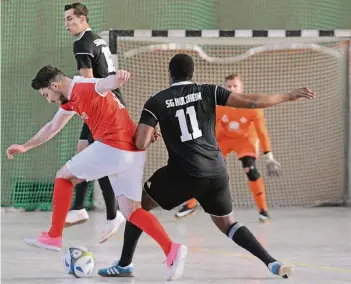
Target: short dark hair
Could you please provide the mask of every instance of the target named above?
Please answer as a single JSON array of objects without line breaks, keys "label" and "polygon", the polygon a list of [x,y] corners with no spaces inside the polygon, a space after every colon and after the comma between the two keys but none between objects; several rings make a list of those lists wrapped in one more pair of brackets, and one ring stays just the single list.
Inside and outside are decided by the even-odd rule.
[{"label": "short dark hair", "polygon": [[49,65],[42,67],[38,72],[36,76],[32,81],[31,85],[33,89],[38,90],[42,88],[46,88],[50,86],[51,83],[57,80],[57,81],[61,79],[66,76],[64,73],[55,67],[50,65]]},{"label": "short dark hair", "polygon": [[87,17],[86,18],[87,23],[89,21],[88,16],[88,9],[85,5],[78,2],[71,4],[64,5],[64,11],[69,11],[67,10],[73,9],[74,11],[74,15],[76,15],[78,17],[83,16]]},{"label": "short dark hair", "polygon": [[242,80],[240,75],[238,74],[232,73],[234,74],[231,74],[225,77],[225,81],[232,80],[236,78],[240,79],[241,80]]},{"label": "short dark hair", "polygon": [[190,56],[186,54],[176,54],[170,61],[169,66],[169,70],[172,78],[178,80],[191,80],[193,76],[194,70],[194,62],[191,56]]}]

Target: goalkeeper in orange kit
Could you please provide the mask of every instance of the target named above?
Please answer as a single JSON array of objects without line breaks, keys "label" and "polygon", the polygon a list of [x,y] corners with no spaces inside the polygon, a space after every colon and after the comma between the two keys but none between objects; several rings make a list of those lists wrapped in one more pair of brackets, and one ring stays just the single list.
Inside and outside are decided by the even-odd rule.
[{"label": "goalkeeper in orange kit", "polygon": [[[265,123],[264,114],[263,109],[239,109],[223,106],[216,106],[216,138],[221,151],[225,158],[232,152],[236,152],[238,158],[242,163],[243,169],[248,178],[248,184],[256,202],[259,212],[259,221],[266,222],[269,218],[265,192],[265,187],[263,179],[257,169],[256,162],[259,150],[258,146],[260,145],[263,152],[269,176],[279,176],[280,164],[274,159],[271,148],[271,143]],[[231,91],[237,93],[243,93],[244,89],[243,83],[241,79],[238,75],[232,74],[225,78],[226,88]],[[178,218],[184,217],[195,211],[197,207],[197,200],[191,199],[182,206],[175,216]]]}]

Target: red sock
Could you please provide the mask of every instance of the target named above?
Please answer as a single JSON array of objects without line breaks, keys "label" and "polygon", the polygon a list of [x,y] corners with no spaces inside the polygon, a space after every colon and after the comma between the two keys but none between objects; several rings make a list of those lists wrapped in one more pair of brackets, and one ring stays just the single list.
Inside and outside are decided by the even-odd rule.
[{"label": "red sock", "polygon": [[48,234],[53,238],[62,236],[64,226],[66,217],[71,205],[72,198],[73,192],[73,184],[69,180],[61,178],[56,178],[54,187],[53,200],[52,224]]},{"label": "red sock", "polygon": [[155,216],[149,212],[141,208],[139,208],[132,213],[129,218],[129,222],[130,222],[138,227],[154,239],[162,248],[166,256],[168,255],[171,249],[172,241],[167,233],[163,227]]}]

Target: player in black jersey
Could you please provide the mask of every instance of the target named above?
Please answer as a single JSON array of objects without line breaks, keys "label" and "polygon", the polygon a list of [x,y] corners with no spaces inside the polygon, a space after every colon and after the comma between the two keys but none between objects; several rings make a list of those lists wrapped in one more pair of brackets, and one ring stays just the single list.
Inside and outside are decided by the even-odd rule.
[{"label": "player in black jersey", "polygon": [[[190,56],[183,54],[178,54],[171,59],[169,66],[171,81],[171,87],[152,96],[145,104],[136,133],[136,144],[139,149],[146,149],[153,138],[154,128],[159,122],[162,135],[169,154],[169,158],[167,166],[158,169],[144,185],[144,191],[142,205],[144,209],[149,210],[159,206],[166,210],[170,210],[192,197],[196,198],[221,232],[225,234],[237,244],[250,252],[264,262],[272,273],[286,278],[292,271],[292,266],[283,264],[272,257],[260,244],[247,227],[235,221],[233,212],[226,165],[217,143],[215,135],[215,113],[216,105],[225,105],[238,108],[263,108],[289,101],[293,101],[302,98],[314,98],[315,94],[304,87],[288,94],[260,95],[249,95],[235,94],[217,85],[199,85],[191,82],[194,69],[194,62]],[[127,221],[121,259],[111,267],[99,270],[99,275],[107,277],[127,275],[133,273],[132,257],[142,231]]]},{"label": "player in black jersey", "polygon": [[[81,76],[86,77],[104,78],[111,74],[115,74],[115,69],[109,48],[103,39],[89,28],[88,19],[88,10],[85,5],[78,3],[73,3],[64,7],[64,14],[65,28],[69,31],[72,36],[76,37],[73,48],[78,70]],[[121,223],[125,222],[125,219],[119,211],[116,212],[116,201],[114,193],[108,178],[99,179],[99,184],[102,191],[106,206],[107,222],[100,237],[99,242],[104,242],[116,232]],[[67,216],[65,225],[68,226],[85,222],[90,218],[83,206],[85,197],[88,189],[88,182],[82,182],[76,186],[76,195],[72,209]],[[78,143],[77,148],[77,153],[83,150],[90,144],[94,142],[92,135],[87,125],[84,123]],[[121,102],[125,104],[118,89],[114,92]]]}]

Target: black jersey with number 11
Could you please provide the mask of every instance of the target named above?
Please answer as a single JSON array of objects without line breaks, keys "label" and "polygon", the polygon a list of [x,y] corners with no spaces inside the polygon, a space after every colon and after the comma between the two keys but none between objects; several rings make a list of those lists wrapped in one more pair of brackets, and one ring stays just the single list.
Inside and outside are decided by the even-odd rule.
[{"label": "black jersey with number 11", "polygon": [[225,162],[217,143],[215,135],[216,111],[216,105],[226,105],[230,92],[222,87],[214,85],[200,85],[190,82],[183,82],[174,83],[170,88],[164,90],[154,95],[146,102],[139,122],[154,127],[159,123],[161,131],[169,156],[168,164],[171,169],[189,176],[204,177],[216,177],[224,174],[226,170]]}]

